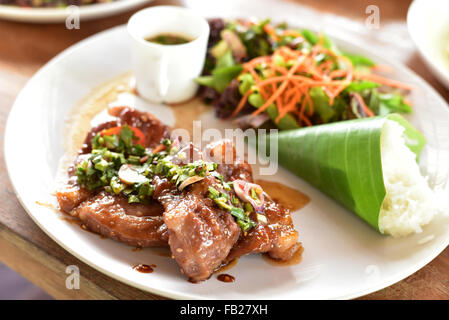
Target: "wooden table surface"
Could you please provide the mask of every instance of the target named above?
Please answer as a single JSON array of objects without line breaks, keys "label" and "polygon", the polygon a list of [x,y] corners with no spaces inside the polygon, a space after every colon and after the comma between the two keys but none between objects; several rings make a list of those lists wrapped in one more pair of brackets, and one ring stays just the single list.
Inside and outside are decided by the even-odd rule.
[{"label": "wooden table surface", "polygon": [[[63,249],[41,231],[28,216],[16,198],[6,171],[3,152],[3,135],[8,113],[16,96],[29,78],[44,64],[64,49],[89,36],[110,27],[126,23],[134,11],[98,20],[82,22],[82,27],[78,30],[67,30],[64,24],[49,24],[37,25],[4,21],[0,22],[0,185],[0,261],[7,265],[43,289],[57,299],[156,299],[161,298],[128,286],[110,278],[84,264]],[[364,297],[362,299],[449,299],[449,247],[436,258],[413,275],[394,285]],[[374,4],[381,9],[382,19],[404,24],[410,0],[389,1],[363,0],[359,1],[327,0],[322,1],[310,0],[289,0],[303,5],[307,5],[324,12],[329,12],[360,21],[365,18],[364,12],[367,5]],[[413,53],[411,59],[407,62],[408,66],[424,78],[449,102],[449,93],[427,70],[417,55]],[[67,265],[77,265],[80,269],[81,279],[80,290],[67,290],[65,284],[67,274],[65,273]],[[154,1],[150,5],[165,4],[181,4],[176,1]]]}]

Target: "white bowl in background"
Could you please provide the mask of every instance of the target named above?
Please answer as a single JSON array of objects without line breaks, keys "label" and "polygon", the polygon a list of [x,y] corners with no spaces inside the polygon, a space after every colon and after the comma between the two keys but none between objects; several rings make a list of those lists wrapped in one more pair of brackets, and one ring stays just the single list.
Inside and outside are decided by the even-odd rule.
[{"label": "white bowl in background", "polygon": [[[0,19],[22,22],[35,23],[64,23],[68,17],[75,13],[71,8],[50,7],[46,8],[27,8],[11,5],[0,5]],[[143,5],[152,1],[153,0],[116,0],[116,1],[79,6],[78,12],[81,21],[97,19],[128,11]]]},{"label": "white bowl in background", "polygon": [[425,63],[426,63],[434,75],[449,89],[449,1],[445,0],[415,0],[408,9],[407,22],[409,33]]}]

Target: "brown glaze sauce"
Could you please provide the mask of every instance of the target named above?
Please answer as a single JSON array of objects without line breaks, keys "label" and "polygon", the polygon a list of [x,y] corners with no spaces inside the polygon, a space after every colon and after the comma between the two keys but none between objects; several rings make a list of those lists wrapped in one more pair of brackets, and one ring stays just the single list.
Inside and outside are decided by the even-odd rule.
[{"label": "brown glaze sauce", "polygon": [[302,260],[302,254],[304,250],[304,249],[301,244],[300,246],[293,256],[288,260],[284,261],[271,258],[268,254],[262,254],[264,261],[273,266],[290,266],[299,264]]},{"label": "brown glaze sauce", "polygon": [[59,219],[63,220],[69,223],[70,224],[75,224],[79,226],[81,226],[81,221],[77,219],[73,218],[71,218],[63,216],[59,216]]},{"label": "brown glaze sauce", "polygon": [[282,184],[278,182],[263,180],[256,180],[255,183],[259,184],[266,193],[275,201],[291,211],[296,211],[302,208],[310,202],[310,198],[303,193],[297,190]]},{"label": "brown glaze sauce", "polygon": [[37,201],[35,201],[35,203],[41,206],[51,209],[56,211],[60,209],[56,207],[54,207],[56,206],[50,203],[45,203]]},{"label": "brown glaze sauce", "polygon": [[230,262],[226,264],[221,266],[220,268],[215,271],[215,273],[221,273],[228,270],[232,268],[237,264],[238,260],[238,258],[236,258],[230,261]]},{"label": "brown glaze sauce", "polygon": [[152,253],[158,256],[169,258],[172,256],[171,252],[169,248],[152,248]]},{"label": "brown glaze sauce", "polygon": [[152,264],[153,265],[139,264],[132,267],[132,268],[137,271],[141,273],[151,273],[153,272],[156,265]]},{"label": "brown glaze sauce", "polygon": [[217,275],[217,279],[220,281],[228,283],[233,282],[235,281],[235,277],[231,275],[227,274],[223,274],[225,273]]}]

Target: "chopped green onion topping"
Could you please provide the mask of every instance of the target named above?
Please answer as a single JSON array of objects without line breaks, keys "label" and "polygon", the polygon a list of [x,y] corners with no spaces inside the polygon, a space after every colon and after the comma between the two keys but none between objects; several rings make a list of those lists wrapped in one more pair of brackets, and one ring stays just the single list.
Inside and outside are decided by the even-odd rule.
[{"label": "chopped green onion topping", "polygon": [[[174,146],[173,141],[166,139],[161,142],[168,148],[158,153],[152,153],[150,149],[145,149],[142,145],[132,143],[138,138],[128,126],[124,125],[118,134],[106,135],[97,134],[93,139],[91,144],[92,150],[89,158],[76,166],[76,174],[80,185],[90,190],[101,188],[108,192],[115,194],[121,194],[127,198],[129,203],[146,203],[150,201],[154,191],[152,181],[155,175],[163,176],[173,183],[180,191],[192,183],[199,181],[207,175],[211,175],[217,179],[217,188],[209,187],[209,197],[219,207],[229,211],[231,215],[235,217],[237,223],[244,232],[257,224],[249,218],[249,213],[253,211],[252,205],[248,208],[247,204],[242,204],[234,194],[230,193],[233,189],[232,182],[226,182],[221,174],[216,171],[217,167],[216,163],[200,160],[184,165],[179,165],[172,162],[173,154],[180,152]],[[256,191],[251,190],[257,196]]]}]

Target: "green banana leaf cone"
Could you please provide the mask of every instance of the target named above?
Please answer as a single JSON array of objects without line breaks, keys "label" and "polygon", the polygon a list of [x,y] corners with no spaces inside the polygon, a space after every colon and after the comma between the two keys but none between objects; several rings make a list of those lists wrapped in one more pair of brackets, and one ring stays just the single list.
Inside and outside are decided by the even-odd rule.
[{"label": "green banana leaf cone", "polygon": [[392,120],[400,124],[404,129],[406,145],[418,157],[426,141],[421,133],[402,117],[396,114],[391,114],[386,116],[344,121],[285,131],[269,135],[264,139],[259,140],[259,148],[261,143],[267,143],[264,150],[270,150],[269,142],[276,138],[278,142],[278,163],[299,177],[305,180],[359,216],[379,232],[379,216],[386,193],[383,177],[381,153],[381,137],[386,120]]}]

